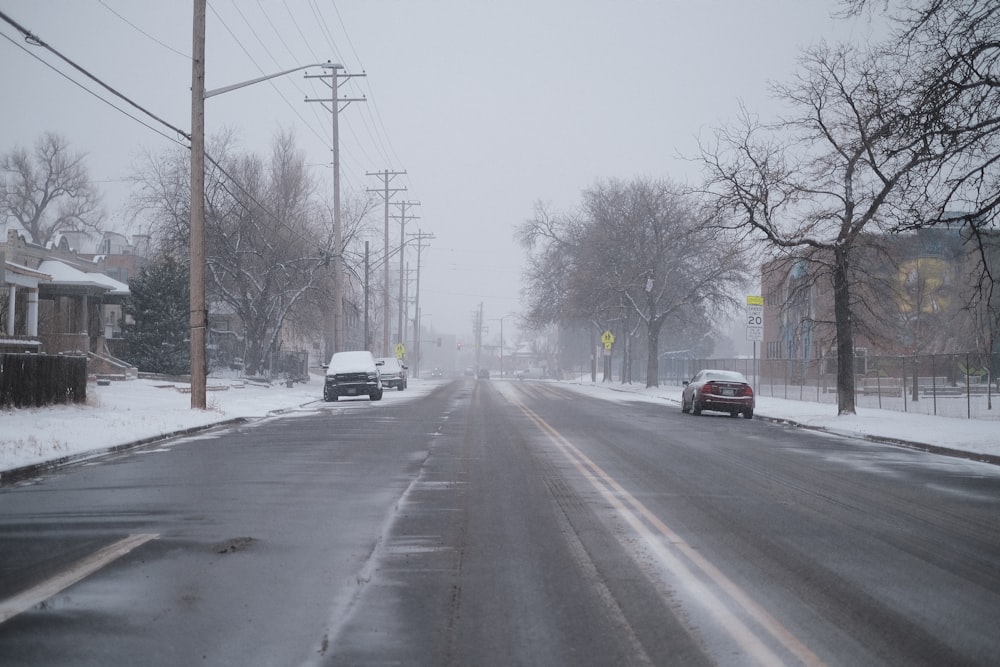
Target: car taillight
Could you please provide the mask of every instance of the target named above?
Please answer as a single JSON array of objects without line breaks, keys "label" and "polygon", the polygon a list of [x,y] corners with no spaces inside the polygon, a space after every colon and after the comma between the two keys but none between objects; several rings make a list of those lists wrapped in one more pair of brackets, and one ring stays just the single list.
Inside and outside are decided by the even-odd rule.
[{"label": "car taillight", "polygon": [[743,385],[739,394],[740,396],[749,397],[753,397],[753,388],[749,385]]},{"label": "car taillight", "polygon": [[701,389],[701,393],[706,394],[711,394],[715,393],[715,387],[713,383],[709,382],[704,384]]}]

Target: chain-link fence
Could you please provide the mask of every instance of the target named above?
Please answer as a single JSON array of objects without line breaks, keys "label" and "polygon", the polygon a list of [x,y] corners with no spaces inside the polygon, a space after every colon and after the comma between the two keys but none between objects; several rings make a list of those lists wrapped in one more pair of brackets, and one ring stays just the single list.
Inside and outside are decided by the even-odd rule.
[{"label": "chain-link fence", "polygon": [[[855,359],[856,406],[953,417],[1000,420],[1000,405],[994,405],[1000,392],[1000,354],[968,353],[940,355],[898,356],[870,356],[861,353]],[[837,404],[836,357],[818,359],[661,359],[660,384],[679,384],[702,368],[717,368],[742,372],[754,386],[759,396]]]}]

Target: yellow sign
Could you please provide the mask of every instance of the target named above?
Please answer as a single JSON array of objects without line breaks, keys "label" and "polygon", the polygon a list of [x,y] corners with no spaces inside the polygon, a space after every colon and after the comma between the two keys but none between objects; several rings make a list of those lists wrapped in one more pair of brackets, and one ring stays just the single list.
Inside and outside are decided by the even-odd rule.
[{"label": "yellow sign", "polygon": [[605,349],[610,350],[615,340],[614,336],[609,330],[605,330],[601,337],[601,340],[604,345]]},{"label": "yellow sign", "polygon": [[396,357],[402,359],[405,354],[405,346],[401,343],[397,343],[394,348],[394,352]]},{"label": "yellow sign", "polygon": [[763,296],[747,296],[746,301],[747,305],[753,305],[764,306],[764,300]]}]

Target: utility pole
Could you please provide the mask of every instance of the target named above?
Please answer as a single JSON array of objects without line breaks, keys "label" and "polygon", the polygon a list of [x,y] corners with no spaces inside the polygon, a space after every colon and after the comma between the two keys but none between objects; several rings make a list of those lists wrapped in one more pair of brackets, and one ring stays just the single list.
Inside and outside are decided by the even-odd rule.
[{"label": "utility pole", "polygon": [[398,335],[397,342],[403,343],[405,334],[404,325],[404,316],[405,246],[405,225],[408,218],[411,220],[419,219],[419,216],[407,216],[407,211],[414,206],[420,206],[420,201],[404,201],[393,203],[399,207],[400,213],[398,216],[389,216],[400,221],[399,269],[399,294],[397,331]]},{"label": "utility pole", "polygon": [[476,342],[475,359],[475,366],[478,374],[480,367],[480,360],[482,343],[483,323],[483,304],[481,301],[475,318],[475,338]]},{"label": "utility pole", "polygon": [[415,300],[415,310],[416,316],[414,328],[415,332],[414,341],[415,377],[419,377],[419,365],[421,361],[421,353],[420,349],[421,345],[420,308],[420,280],[421,258],[422,249],[430,245],[423,242],[435,239],[434,234],[428,233],[424,233],[418,229],[418,233],[410,235],[412,239],[416,241],[417,253],[416,287]]},{"label": "utility pole", "polygon": [[193,19],[192,59],[191,112],[192,119],[190,169],[189,269],[189,317],[191,408],[205,410],[206,404],[208,314],[206,302],[205,232],[205,100],[210,97],[235,90],[310,67],[323,67],[336,70],[341,67],[330,62],[296,67],[250,80],[211,90],[205,89],[206,17],[207,0],[194,0]]},{"label": "utility pole", "polygon": [[205,148],[204,144],[205,122],[205,70],[206,0],[194,0],[191,104],[192,108],[190,233],[190,275],[189,279],[190,361],[191,409],[206,409],[206,398],[207,362],[206,358],[207,318],[205,280],[205,187],[204,182]]},{"label": "utility pole", "polygon": [[407,191],[405,187],[397,188],[389,188],[391,181],[397,176],[406,174],[406,172],[390,171],[386,169],[381,172],[366,172],[366,176],[378,176],[382,182],[382,189],[367,189],[368,192],[378,192],[382,194],[384,206],[384,248],[383,252],[384,272],[383,297],[383,332],[381,356],[388,357],[390,353],[390,321],[391,317],[390,298],[389,263],[389,206],[392,193]]},{"label": "utility pole", "polygon": [[[409,289],[411,279],[412,269],[411,271],[408,261],[405,270],[405,284],[403,302],[404,306],[403,315],[403,320],[404,326],[401,340],[406,344],[407,330],[410,322],[409,315],[410,298]],[[415,343],[410,349],[415,349]]]},{"label": "utility pole", "polygon": [[369,309],[370,268],[369,263],[369,241],[365,240],[364,268],[364,349],[371,350],[371,343],[369,330],[370,326]]},{"label": "utility pole", "polygon": [[502,316],[500,319],[500,342],[499,365],[499,369],[500,377],[503,378],[504,376],[503,368],[504,352],[504,344],[503,325],[504,319]]},{"label": "utility pole", "polygon": [[338,94],[339,86],[351,78],[367,76],[365,74],[355,75],[339,73],[344,66],[332,63],[325,67],[331,70],[331,74],[308,75],[304,78],[316,78],[323,79],[331,89],[331,99],[314,99],[306,98],[305,102],[319,102],[332,113],[333,199],[334,247],[333,257],[334,285],[334,301],[333,314],[334,330],[333,353],[346,349],[346,342],[343,306],[345,279],[343,267],[343,235],[341,217],[340,192],[339,123],[339,112],[346,108],[351,102],[366,101],[366,97],[356,98],[341,98]]}]

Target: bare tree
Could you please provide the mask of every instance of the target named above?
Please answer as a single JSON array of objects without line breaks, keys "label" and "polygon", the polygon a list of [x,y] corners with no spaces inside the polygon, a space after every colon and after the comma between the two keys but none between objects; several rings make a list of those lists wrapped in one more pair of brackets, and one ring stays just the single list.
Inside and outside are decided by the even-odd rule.
[{"label": "bare tree", "polygon": [[738,289],[747,277],[745,255],[737,239],[714,224],[714,215],[671,182],[636,179],[627,183],[613,181],[599,185],[584,193],[585,207],[589,214],[588,237],[584,244],[592,252],[599,252],[604,259],[600,268],[604,290],[619,295],[618,302],[639,319],[645,329],[647,354],[646,385],[657,386],[659,376],[659,344],[663,327],[670,322],[679,327],[688,322],[706,322],[715,314],[735,307],[739,302]]},{"label": "bare tree", "polygon": [[575,244],[581,225],[571,214],[553,215],[546,204],[536,201],[533,217],[520,226],[517,233],[522,246],[529,251],[526,262],[524,286],[522,292],[528,303],[528,309],[524,316],[526,327],[533,329],[542,329],[549,325],[577,315],[570,298],[571,281],[570,276],[573,269]]},{"label": "bare tree", "polygon": [[838,414],[855,414],[854,355],[855,324],[860,304],[854,287],[868,268],[860,261],[866,252],[870,258],[871,240],[914,219],[926,219],[925,168],[940,156],[926,135],[908,135],[897,130],[909,120],[908,107],[912,92],[904,76],[872,53],[856,54],[854,47],[820,45],[804,53],[799,76],[790,84],[775,86],[776,95],[791,105],[793,116],[767,126],[745,113],[735,127],[716,130],[714,143],[701,148],[707,175],[707,190],[715,196],[719,212],[729,217],[732,227],[746,231],[770,245],[779,256],[799,257],[826,268],[832,291],[837,360]]},{"label": "bare tree", "polygon": [[993,0],[841,0],[846,14],[858,14],[867,9],[890,17],[895,30],[889,42],[889,57],[908,65],[913,88],[911,121],[898,129],[911,135],[924,135],[941,147],[941,159],[933,164],[928,184],[929,196],[935,204],[936,214],[925,221],[913,222],[924,226],[962,224],[970,244],[979,256],[972,277],[976,288],[969,292],[969,309],[986,311],[981,319],[994,325],[986,339],[992,353],[996,338],[996,323],[1000,321],[1000,269],[994,249],[997,242],[997,220],[1000,213],[1000,6]]},{"label": "bare tree", "polygon": [[657,386],[659,373],[659,341],[665,325],[672,322],[679,328],[687,321],[705,321],[711,313],[736,304],[735,291],[746,277],[746,263],[736,238],[713,225],[713,215],[682,193],[679,187],[667,181],[636,179],[630,182],[608,181],[585,191],[581,211],[577,216],[550,217],[544,209],[536,209],[536,216],[519,229],[522,242],[530,252],[527,276],[530,318],[535,325],[575,317],[589,319],[603,326],[610,321],[620,323],[619,330],[630,330],[638,320],[646,333],[646,386]]},{"label": "bare tree", "polygon": [[240,317],[244,328],[244,360],[246,373],[253,375],[268,366],[269,355],[277,349],[285,319],[306,293],[316,287],[322,262],[319,243],[309,226],[316,224],[317,212],[310,196],[313,187],[306,175],[304,160],[295,150],[293,136],[280,133],[273,142],[270,158],[266,164],[255,155],[243,155],[229,161],[225,169],[239,186],[219,180],[218,187],[225,191],[206,198],[206,227],[207,267],[212,279],[210,293],[217,302],[225,304]]},{"label": "bare tree", "polygon": [[37,140],[33,153],[19,147],[0,157],[0,169],[2,173],[0,184],[0,211],[5,217],[15,219],[35,244],[48,245],[59,234],[72,231],[99,231],[103,218],[98,191],[91,182],[85,164],[85,154],[71,153],[67,139],[50,131]]},{"label": "bare tree", "polygon": [[[280,349],[284,327],[290,322],[305,328],[316,324],[313,311],[326,312],[329,299],[320,298],[332,289],[329,261],[335,251],[343,253],[357,235],[366,207],[353,205],[346,197],[345,248],[333,249],[332,214],[309,175],[291,133],[276,134],[269,159],[237,152],[231,132],[213,138],[208,152],[212,159],[206,173],[206,257],[209,301],[217,306],[223,304],[235,313],[243,325],[243,356],[246,373],[253,375],[268,366],[270,354]],[[163,250],[186,262],[189,232],[189,166],[185,154],[177,151],[161,156],[150,156],[141,178],[135,209],[153,221],[151,232]]]},{"label": "bare tree", "polygon": [[[316,226],[317,239],[324,239],[321,254],[322,264],[315,289],[308,291],[300,305],[289,314],[289,322],[300,332],[323,331],[326,342],[324,353],[326,359],[332,354],[333,336],[333,323],[331,306],[334,298],[334,275],[331,265],[334,252],[333,210],[329,197],[320,196],[319,213]],[[365,264],[364,241],[373,234],[373,225],[369,215],[374,209],[376,201],[369,196],[346,192],[341,195],[342,246],[340,250],[343,260],[345,287],[345,311],[356,310],[361,320],[364,316]],[[363,341],[363,333],[349,328],[347,335],[349,344],[367,350],[370,341]],[[368,279],[376,284],[369,284],[370,293],[380,293],[381,283],[378,270],[369,265]],[[378,330],[381,321],[379,312],[370,310],[369,333]]]}]

